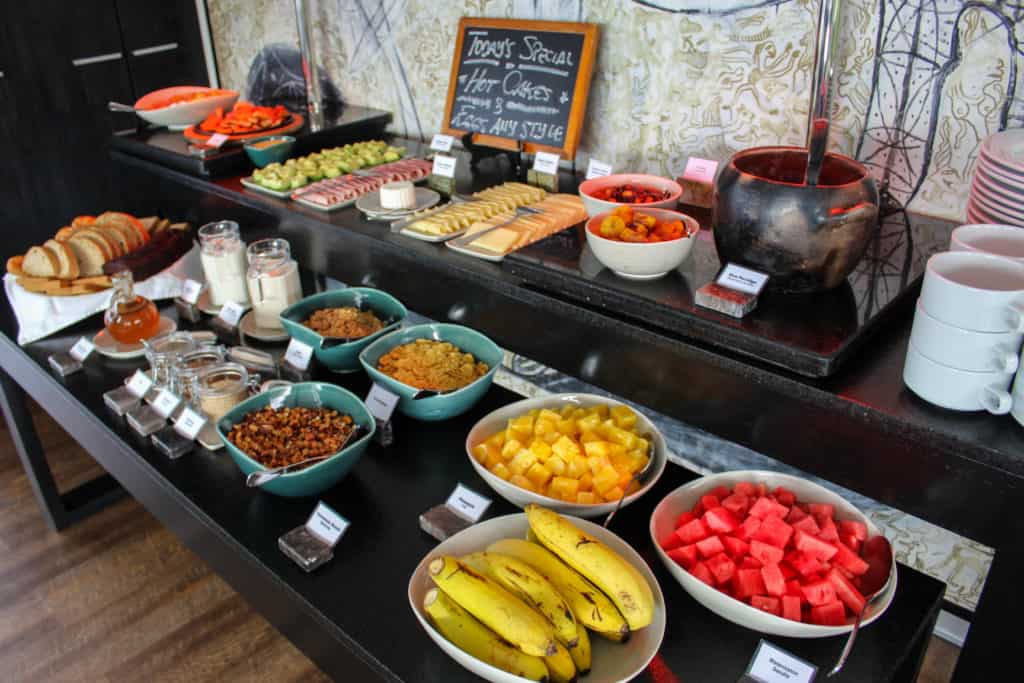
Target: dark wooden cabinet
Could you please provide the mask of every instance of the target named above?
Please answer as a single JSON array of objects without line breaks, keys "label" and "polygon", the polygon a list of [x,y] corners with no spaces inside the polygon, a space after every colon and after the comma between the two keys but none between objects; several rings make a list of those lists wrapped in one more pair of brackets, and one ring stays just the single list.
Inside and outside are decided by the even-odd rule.
[{"label": "dark wooden cabinet", "polygon": [[4,259],[44,240],[77,214],[94,214],[124,204],[105,150],[111,133],[135,129],[141,122],[133,115],[110,113],[105,106],[109,100],[130,103],[152,89],[181,84],[209,84],[194,0],[167,0],[158,3],[141,0],[33,0],[22,3],[3,3],[0,14],[0,145],[5,152],[0,163],[0,227]]}]

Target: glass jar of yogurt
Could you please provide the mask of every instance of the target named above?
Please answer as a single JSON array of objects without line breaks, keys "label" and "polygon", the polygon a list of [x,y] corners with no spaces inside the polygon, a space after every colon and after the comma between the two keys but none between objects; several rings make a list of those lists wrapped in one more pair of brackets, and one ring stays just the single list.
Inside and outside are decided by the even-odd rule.
[{"label": "glass jar of yogurt", "polygon": [[257,241],[249,245],[247,252],[249,266],[247,274],[248,291],[257,327],[269,330],[283,330],[279,317],[280,312],[303,297],[297,263],[291,258],[289,243],[285,239],[272,238]]},{"label": "glass jar of yogurt", "polygon": [[249,300],[246,284],[246,271],[247,267],[245,245],[241,238],[238,224],[233,221],[219,221],[204,225],[199,230],[200,256],[209,295],[210,305],[218,307],[229,301],[247,305]]}]

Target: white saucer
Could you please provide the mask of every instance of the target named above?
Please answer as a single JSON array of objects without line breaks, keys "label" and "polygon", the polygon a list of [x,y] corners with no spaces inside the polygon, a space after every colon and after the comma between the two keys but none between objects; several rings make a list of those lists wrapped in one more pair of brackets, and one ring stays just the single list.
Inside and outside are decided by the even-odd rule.
[{"label": "white saucer", "polygon": [[[123,344],[113,339],[105,329],[97,333],[93,339],[96,351],[102,355],[115,359],[131,359],[145,356],[145,349],[143,343],[129,344]],[[161,316],[158,330],[154,337],[174,332],[177,328],[177,323],[169,318]]]},{"label": "white saucer", "polygon": [[[218,305],[216,306],[211,303],[210,298],[209,289],[204,287],[199,296],[196,303],[197,308],[203,313],[213,316],[218,315],[222,307]],[[242,304],[243,310],[249,310],[251,307],[247,302]]]},{"label": "white saucer", "polygon": [[415,191],[416,204],[410,209],[385,209],[380,202],[380,192],[378,191],[368,193],[358,198],[355,203],[356,208],[367,215],[370,220],[395,220],[409,215],[416,212],[428,209],[436,205],[440,200],[440,194],[430,189],[417,187]]},{"label": "white saucer", "polygon": [[238,329],[243,335],[260,341],[269,342],[277,342],[289,340],[290,336],[286,330],[282,329],[278,330],[258,327],[255,322],[255,313],[251,310],[240,319]]}]

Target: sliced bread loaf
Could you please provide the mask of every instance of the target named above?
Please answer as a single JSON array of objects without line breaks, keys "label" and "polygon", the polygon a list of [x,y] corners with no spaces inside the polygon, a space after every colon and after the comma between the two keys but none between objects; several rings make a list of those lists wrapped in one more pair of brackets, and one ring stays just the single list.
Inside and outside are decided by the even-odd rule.
[{"label": "sliced bread loaf", "polygon": [[97,276],[103,274],[103,265],[106,261],[104,249],[95,236],[80,232],[75,234],[68,240],[67,244],[74,253],[79,263],[80,275],[84,277]]},{"label": "sliced bread loaf", "polygon": [[79,263],[76,256],[67,244],[59,242],[55,240],[48,240],[44,246],[57,255],[59,263],[59,268],[57,276],[62,279],[74,279],[78,277],[80,273]]},{"label": "sliced bread loaf", "polygon": [[37,277],[56,277],[60,271],[60,262],[57,254],[45,247],[34,246],[30,248],[26,254],[22,264],[22,269],[26,275]]}]

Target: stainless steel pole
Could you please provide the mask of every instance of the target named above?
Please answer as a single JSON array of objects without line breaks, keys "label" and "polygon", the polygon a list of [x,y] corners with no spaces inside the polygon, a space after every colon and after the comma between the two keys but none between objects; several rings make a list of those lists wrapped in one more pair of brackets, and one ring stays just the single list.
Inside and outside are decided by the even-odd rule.
[{"label": "stainless steel pole", "polygon": [[315,57],[316,52],[311,18],[314,13],[314,6],[315,0],[295,0],[295,5],[303,74],[306,87],[308,122],[310,130],[314,132],[321,130],[324,124],[323,108],[320,89],[320,84]]}]

